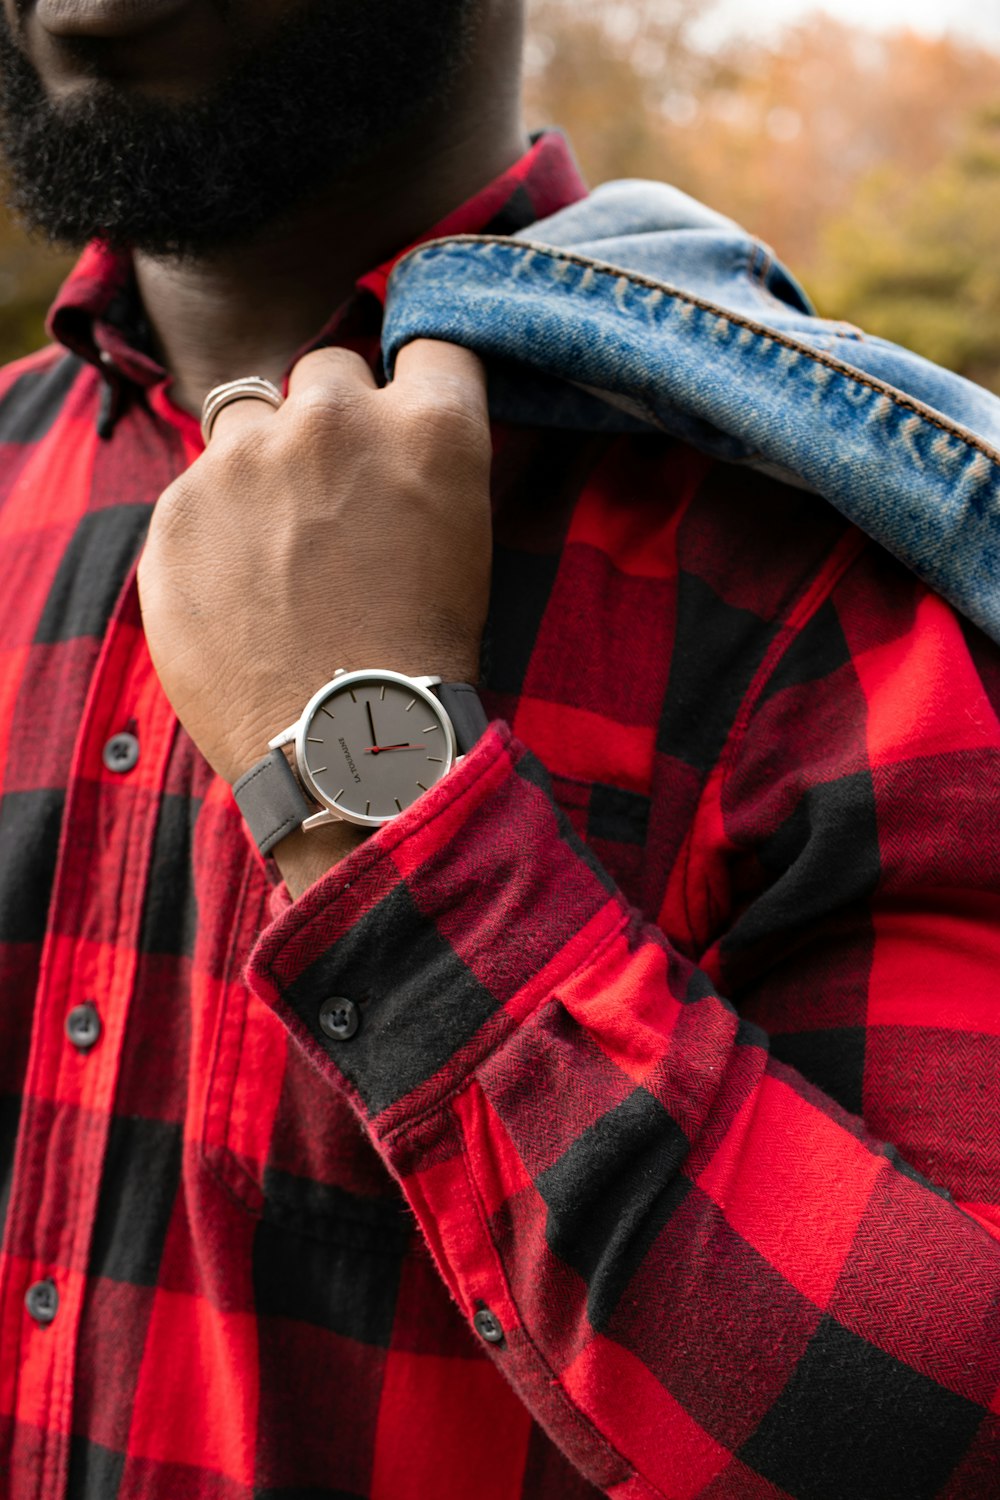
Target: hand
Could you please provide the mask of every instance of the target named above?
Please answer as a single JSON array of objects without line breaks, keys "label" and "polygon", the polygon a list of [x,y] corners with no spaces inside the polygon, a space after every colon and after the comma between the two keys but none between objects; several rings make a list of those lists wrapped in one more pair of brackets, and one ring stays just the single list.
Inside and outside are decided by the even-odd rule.
[{"label": "hand", "polygon": [[298,717],[308,698],[340,668],[379,667],[475,682],[488,599],[491,547],[489,480],[491,448],[483,369],[473,354],[451,345],[423,339],[401,350],[393,383],[380,391],[361,356],[341,349],[316,350],[293,369],[286,404],[276,413],[261,402],[240,401],[220,412],[208,450],[159,498],[138,570],[143,622],[154,666],[181,722],[215,770],[232,783],[266,752],[268,739]]}]

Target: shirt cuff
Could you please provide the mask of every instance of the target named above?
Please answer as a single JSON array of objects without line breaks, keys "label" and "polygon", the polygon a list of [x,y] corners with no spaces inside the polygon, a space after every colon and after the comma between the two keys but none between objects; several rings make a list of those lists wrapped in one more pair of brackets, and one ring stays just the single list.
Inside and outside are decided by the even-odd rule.
[{"label": "shirt cuff", "polygon": [[402,1123],[440,1103],[558,984],[593,957],[595,943],[621,929],[628,915],[619,895],[553,801],[543,768],[503,723],[495,723],[445,779],[292,902],[276,894],[284,908],[259,939],[248,963],[247,980],[256,994],[270,1006],[327,1077],[346,1090],[374,1136],[387,1136]]}]

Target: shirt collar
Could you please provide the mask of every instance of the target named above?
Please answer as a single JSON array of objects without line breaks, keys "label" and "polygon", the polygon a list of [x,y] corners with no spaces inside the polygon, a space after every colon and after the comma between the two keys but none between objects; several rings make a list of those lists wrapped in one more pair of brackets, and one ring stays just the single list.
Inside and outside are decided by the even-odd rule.
[{"label": "shirt collar", "polygon": [[[129,254],[113,251],[100,242],[92,242],[86,249],[62,286],[49,313],[48,330],[53,339],[84,359],[146,387],[165,380],[167,372],[148,351],[146,329],[136,294]],[[396,262],[417,244],[447,235],[466,233],[511,234],[585,196],[587,191],[566,138],[558,130],[547,130],[532,138],[530,147],[516,163],[411,243],[357,280],[358,293],[368,293],[384,303],[389,276]],[[339,309],[309,347],[322,343],[344,310]]]}]

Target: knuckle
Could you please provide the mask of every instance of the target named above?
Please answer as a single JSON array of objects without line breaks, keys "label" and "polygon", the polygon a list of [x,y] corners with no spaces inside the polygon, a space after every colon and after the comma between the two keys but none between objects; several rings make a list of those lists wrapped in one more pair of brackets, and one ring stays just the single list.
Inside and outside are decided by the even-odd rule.
[{"label": "knuckle", "polygon": [[186,506],[191,485],[186,474],[181,474],[159,495],[154,508],[150,525],[150,535],[161,536],[165,535],[176,525]]},{"label": "knuckle", "polygon": [[284,410],[285,417],[309,428],[336,426],[356,418],[360,412],[367,409],[367,400],[373,394],[370,369],[360,354],[348,349],[331,347],[313,351],[300,360],[293,373],[291,392]]},{"label": "knuckle", "polygon": [[402,403],[403,418],[409,428],[422,433],[433,443],[458,444],[477,452],[491,441],[489,425],[478,399],[460,381],[436,387],[432,393],[407,394]]},{"label": "knuckle", "polygon": [[339,346],[328,346],[308,352],[296,363],[293,373],[295,378],[310,383],[338,382],[350,377],[369,376],[368,364],[358,352]]},{"label": "knuckle", "polygon": [[271,444],[270,421],[248,427],[242,425],[219,431],[213,438],[203,457],[182,478],[190,490],[200,477],[207,484],[230,483],[241,479],[247,471],[259,465]]},{"label": "knuckle", "polygon": [[288,412],[295,435],[293,441],[313,436],[321,437],[335,430],[340,432],[346,424],[359,419],[364,408],[365,391],[345,384],[309,386],[298,392],[288,405]]},{"label": "knuckle", "polygon": [[246,489],[257,475],[267,471],[268,462],[273,462],[272,454],[280,449],[279,439],[265,424],[258,427],[228,433],[211,456],[211,466],[207,465],[201,475],[189,468],[191,478],[201,478],[202,487],[212,493],[232,489]]}]

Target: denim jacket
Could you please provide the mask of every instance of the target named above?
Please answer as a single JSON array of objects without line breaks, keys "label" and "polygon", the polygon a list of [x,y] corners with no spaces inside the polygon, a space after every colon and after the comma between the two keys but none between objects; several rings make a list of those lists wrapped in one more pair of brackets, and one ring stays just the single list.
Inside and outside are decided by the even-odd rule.
[{"label": "denim jacket", "polygon": [[652,182],[620,181],[601,186],[588,197],[512,237],[456,236],[424,243],[399,261],[390,281],[382,345],[388,372],[400,347],[416,337],[434,337],[470,347],[489,363],[491,408],[496,418],[562,426],[665,431],[727,461],[748,463],[822,496],[1000,642],[1000,398],[898,346],[814,314],[802,289],[769,251],[735,224],[673,188]]}]

